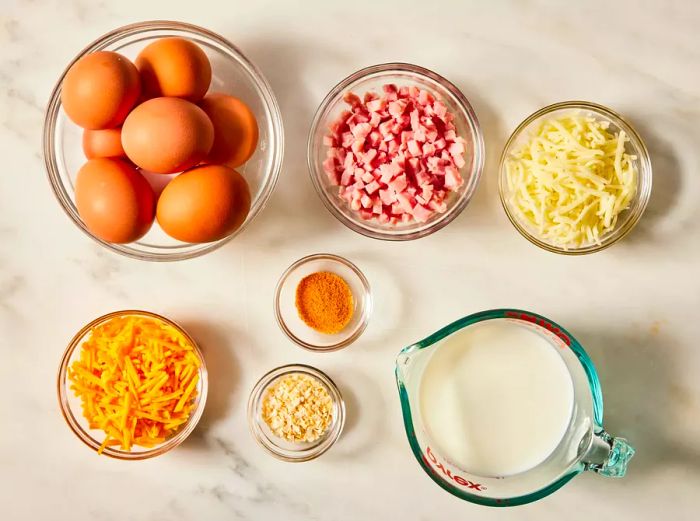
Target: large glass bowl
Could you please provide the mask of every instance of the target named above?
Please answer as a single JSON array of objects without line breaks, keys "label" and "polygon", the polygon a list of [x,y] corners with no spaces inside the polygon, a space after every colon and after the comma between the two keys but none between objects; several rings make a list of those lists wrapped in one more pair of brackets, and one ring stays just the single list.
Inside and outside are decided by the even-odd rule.
[{"label": "large glass bowl", "polygon": [[[52,188],[63,209],[81,230],[108,249],[127,256],[144,260],[159,261],[181,260],[202,255],[220,247],[246,228],[264,207],[274,188],[280,172],[283,153],[283,125],[278,105],[269,85],[258,69],[231,43],[215,33],[193,25],[169,21],[149,21],[130,25],[116,29],[90,44],[71,61],[61,75],[51,95],[45,117],[43,144],[45,163]],[[66,73],[72,64],[86,54],[100,50],[116,51],[133,60],[146,45],[161,37],[180,37],[196,43],[205,51],[212,65],[212,78],[210,92],[224,92],[240,98],[252,109],[259,126],[259,142],[256,152],[245,164],[237,168],[247,181],[251,190],[251,209],[246,220],[238,230],[226,237],[215,242],[195,244],[181,242],[166,235],[156,223],[144,237],[131,244],[114,244],[102,240],[91,233],[80,218],[75,203],[74,185],[77,172],[86,160],[81,147],[82,129],[69,120],[61,107],[61,86]]]},{"label": "large glass bowl", "polygon": [[151,458],[165,453],[180,445],[192,432],[202,416],[206,402],[208,387],[208,374],[202,353],[196,343],[186,331],[173,321],[151,312],[136,310],[126,310],[113,312],[97,318],[86,325],[77,332],[64,352],[57,378],[57,391],[60,408],[65,421],[77,437],[86,445],[95,451],[99,450],[105,436],[102,430],[91,429],[81,410],[81,400],[69,389],[68,370],[73,362],[79,359],[83,342],[89,338],[92,329],[116,317],[123,316],[136,316],[150,319],[167,324],[183,335],[193,347],[200,361],[199,380],[196,389],[197,393],[191,413],[188,419],[174,435],[154,447],[146,448],[134,444],[131,451],[124,451],[117,447],[106,446],[101,454],[117,459],[126,460],[139,460]]},{"label": "large glass bowl", "polygon": [[[339,220],[352,230],[372,238],[395,241],[416,239],[433,233],[453,221],[467,205],[476,189],[484,165],[484,145],[482,133],[476,114],[467,99],[456,86],[441,76],[425,68],[405,63],[386,63],[365,68],[356,72],[343,80],[330,91],[319,107],[312,123],[308,145],[308,164],[313,184],[328,210]],[[348,107],[343,100],[344,94],[350,91],[362,97],[366,91],[381,92],[382,86],[391,82],[399,86],[415,86],[427,90],[440,99],[455,116],[456,133],[465,139],[465,165],[460,172],[465,181],[460,188],[446,199],[447,209],[445,213],[436,213],[424,223],[412,222],[393,225],[380,223],[375,220],[364,220],[338,195],[338,187],[331,183],[323,168],[327,148],[323,143],[323,137],[328,133],[329,125]]]},{"label": "large glass bowl", "polygon": [[[629,122],[611,109],[594,103],[582,101],[569,101],[546,106],[526,118],[514,131],[505,145],[500,161],[499,174],[499,191],[501,202],[508,218],[521,235],[537,246],[551,252],[568,255],[588,254],[602,250],[617,242],[630,232],[642,215],[649,201],[652,185],[652,168],[648,151],[642,139]],[[548,242],[539,238],[536,231],[518,212],[512,202],[512,195],[508,185],[505,164],[512,154],[526,142],[531,132],[541,124],[542,120],[571,113],[578,112],[586,116],[591,116],[602,121],[609,121],[610,131],[615,133],[624,131],[629,139],[625,147],[626,152],[637,157],[634,161],[638,174],[637,190],[628,208],[621,213],[614,228],[600,238],[600,242],[564,247]]]}]

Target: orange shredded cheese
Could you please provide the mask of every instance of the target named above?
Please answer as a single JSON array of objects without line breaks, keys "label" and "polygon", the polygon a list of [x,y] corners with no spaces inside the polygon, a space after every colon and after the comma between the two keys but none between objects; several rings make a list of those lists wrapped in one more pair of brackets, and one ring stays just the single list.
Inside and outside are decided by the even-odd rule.
[{"label": "orange shredded cheese", "polygon": [[188,420],[197,395],[200,361],[192,343],[177,329],[158,319],[132,315],[114,317],[93,328],[81,347],[80,359],[73,362],[68,372],[71,390],[81,399],[83,415],[92,429],[102,429],[106,435],[98,453],[108,446],[119,446],[122,450],[130,451],[133,445],[150,448],[168,439]]}]

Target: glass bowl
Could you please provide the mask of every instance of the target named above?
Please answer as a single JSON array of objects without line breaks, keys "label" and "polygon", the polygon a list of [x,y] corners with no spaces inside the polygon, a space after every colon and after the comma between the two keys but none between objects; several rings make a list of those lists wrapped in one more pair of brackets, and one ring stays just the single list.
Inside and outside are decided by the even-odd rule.
[{"label": "glass bowl", "polygon": [[[118,253],[141,260],[162,261],[182,260],[202,255],[218,248],[246,228],[264,207],[276,184],[281,168],[283,152],[283,128],[279,108],[269,85],[258,69],[234,45],[215,33],[193,25],[169,21],[153,21],[134,24],[119,28],[101,37],[81,51],[62,73],[52,93],[45,116],[43,146],[44,157],[50,183],[62,208],[81,230],[103,246]],[[193,244],[181,242],[166,235],[156,223],[144,237],[131,244],[113,244],[95,237],[82,222],[75,205],[74,184],[77,171],[86,160],[81,147],[82,130],[68,119],[61,107],[61,85],[67,71],[73,63],[85,55],[100,50],[109,50],[118,52],[133,60],[142,48],[161,37],[181,37],[198,44],[206,53],[212,65],[212,80],[210,91],[223,92],[233,94],[245,101],[254,113],[259,126],[259,142],[256,152],[245,164],[237,168],[247,181],[251,190],[251,209],[243,225],[231,235],[211,243]]]},{"label": "glass bowl", "polygon": [[58,374],[57,389],[60,408],[65,421],[78,438],[95,452],[99,450],[105,435],[102,430],[90,428],[87,421],[82,415],[81,402],[69,388],[68,369],[72,363],[80,357],[81,345],[89,336],[92,329],[115,317],[124,316],[136,316],[148,318],[163,322],[177,330],[192,344],[201,364],[199,370],[199,381],[196,388],[197,394],[192,412],[188,419],[174,435],[155,447],[147,448],[135,445],[130,452],[106,445],[101,454],[114,458],[124,460],[143,460],[163,454],[180,445],[192,432],[201,418],[206,402],[208,386],[208,376],[203,356],[196,343],[186,331],[174,322],[162,316],[150,312],[138,310],[125,310],[110,313],[95,319],[78,331],[69,344],[63,355]]},{"label": "glass bowl", "polygon": [[[366,329],[372,309],[372,295],[369,282],[359,268],[345,258],[330,254],[314,254],[300,259],[294,263],[282,274],[275,290],[274,303],[275,314],[280,327],[293,342],[306,349],[319,352],[335,351],[353,343]],[[354,305],[352,318],[348,324],[341,332],[334,334],[326,334],[318,332],[304,323],[300,317],[296,307],[296,289],[300,281],[306,276],[319,271],[325,271],[337,274],[345,280],[352,292]]]},{"label": "glass bowl", "polygon": [[[291,364],[276,368],[264,375],[256,384],[251,392],[248,403],[248,423],[253,436],[260,446],[278,459],[289,462],[302,462],[315,459],[333,446],[338,439],[343,429],[345,421],[345,403],[339,390],[333,381],[323,372],[310,366],[301,364]],[[266,390],[278,380],[283,377],[295,373],[301,373],[316,379],[326,388],[332,400],[333,406],[333,420],[323,436],[313,442],[301,442],[295,443],[287,441],[273,434],[261,416],[262,402]]]},{"label": "glass bowl", "polygon": [[[582,101],[566,101],[546,106],[526,118],[514,131],[508,140],[501,156],[499,170],[499,191],[501,202],[508,218],[518,231],[522,235],[532,243],[548,251],[566,255],[576,255],[592,253],[605,249],[621,239],[630,232],[639,220],[649,201],[652,185],[652,168],[648,151],[640,136],[629,123],[613,110],[598,104]],[[544,119],[557,114],[563,114],[578,111],[585,115],[589,115],[597,119],[610,122],[610,130],[614,132],[624,131],[629,139],[625,147],[625,152],[636,156],[635,164],[638,172],[638,182],[637,191],[630,203],[629,208],[621,213],[614,229],[602,236],[600,242],[565,248],[545,241],[539,238],[529,224],[520,217],[511,202],[511,194],[508,187],[505,164],[515,149],[520,147],[533,129]]]},{"label": "glass bowl", "polygon": [[[311,127],[308,144],[308,164],[312,181],[316,190],[327,208],[335,217],[352,230],[369,237],[386,240],[410,240],[420,238],[435,232],[454,220],[467,205],[474,193],[483,169],[484,157],[483,135],[475,112],[466,98],[457,87],[446,79],[432,71],[418,66],[404,63],[386,63],[365,68],[356,72],[343,80],[331,90],[322,102],[316,113]],[[338,187],[331,183],[324,171],[323,164],[327,147],[323,143],[323,138],[328,131],[329,126],[347,106],[343,100],[344,93],[351,91],[362,97],[364,93],[371,90],[381,92],[381,86],[388,83],[394,83],[400,87],[413,85],[429,91],[444,103],[455,116],[456,133],[465,139],[465,165],[460,171],[465,181],[461,187],[447,197],[447,211],[442,214],[435,214],[424,223],[412,222],[393,225],[361,219],[338,194]]]}]

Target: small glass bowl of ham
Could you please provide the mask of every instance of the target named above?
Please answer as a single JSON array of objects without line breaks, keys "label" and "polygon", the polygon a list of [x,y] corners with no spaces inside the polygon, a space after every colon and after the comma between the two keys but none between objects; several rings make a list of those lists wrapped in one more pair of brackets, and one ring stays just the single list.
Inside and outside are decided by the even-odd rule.
[{"label": "small glass bowl of ham", "polygon": [[[83,443],[99,454],[122,460],[139,460],[148,459],[168,452],[179,445],[192,433],[202,416],[206,401],[208,386],[208,376],[202,353],[194,340],[181,326],[162,316],[147,311],[135,310],[125,310],[110,313],[95,319],[80,329],[71,340],[63,355],[57,379],[58,400],[63,417],[70,428]],[[186,421],[171,431],[171,435],[167,436],[163,441],[148,447],[138,444],[138,440],[134,440],[129,450],[123,450],[118,443],[105,443],[106,432],[98,428],[92,428],[84,415],[82,399],[77,397],[69,374],[76,361],[83,361],[82,347],[84,342],[89,340],[94,330],[103,328],[112,321],[121,320],[146,321],[174,332],[194,354],[198,366],[196,384],[191,393],[192,398],[185,407],[188,415]],[[116,399],[106,407],[114,406],[118,408],[120,400]],[[153,422],[148,422],[148,428],[157,428]],[[167,389],[170,384],[166,383],[161,389]],[[168,396],[162,396],[156,400],[163,400]],[[115,382],[103,384],[111,386]]]},{"label": "small glass bowl of ham", "polygon": [[548,251],[566,255],[578,255],[596,252],[611,246],[629,233],[639,220],[649,201],[652,185],[652,169],[648,151],[639,134],[623,117],[607,107],[586,101],[566,101],[547,106],[527,117],[514,131],[505,145],[500,161],[499,184],[500,199],[507,216],[518,232],[532,243]]},{"label": "small glass bowl of ham", "polygon": [[308,162],[312,182],[328,210],[347,227],[369,237],[386,240],[411,240],[431,234],[453,221],[467,205],[474,193],[483,168],[484,148],[482,132],[473,108],[459,89],[443,77],[425,68],[405,63],[386,63],[365,68],[344,79],[330,91],[321,104],[313,120],[308,143]]}]

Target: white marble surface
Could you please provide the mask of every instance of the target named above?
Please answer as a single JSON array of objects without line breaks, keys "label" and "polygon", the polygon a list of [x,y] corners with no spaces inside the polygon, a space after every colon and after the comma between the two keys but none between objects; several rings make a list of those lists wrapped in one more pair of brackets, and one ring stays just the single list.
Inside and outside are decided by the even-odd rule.
[{"label": "white marble surface", "polygon": [[[346,2],[187,1],[2,0],[0,15],[0,335],[0,515],[3,520],[179,520],[282,519],[293,520],[416,519],[696,519],[700,471],[700,356],[698,347],[700,290],[700,6],[695,2],[557,2]],[[61,68],[86,43],[118,25],[153,18],[186,20],[215,30],[239,45],[265,72],[280,102],[286,127],[287,152],[281,181],[267,209],[242,236],[212,255],[176,264],[149,264],[110,254],[84,236],[62,212],[47,183],[40,154],[43,108]],[[503,305],[542,312],[569,328],[589,350],[602,376],[608,431],[628,437],[639,450],[624,481],[584,474],[544,501],[515,509],[488,509],[457,500],[434,485],[414,461],[403,433],[392,363],[400,348],[466,313]],[[362,66],[390,60],[410,61],[433,69],[455,82],[472,101],[485,130],[488,162],[475,200],[455,222],[432,237],[403,244],[387,244],[352,234],[326,212],[308,180],[304,154],[307,128],[316,105],[335,82]],[[635,231],[619,245],[590,257],[566,258],[540,251],[516,234],[499,205],[496,184],[496,159],[510,131],[524,116],[547,103],[574,98],[600,102],[621,111],[637,125],[652,153],[655,186],[649,208]],[[131,463],[99,458],[75,438],[61,419],[55,395],[55,375],[64,345],[81,325],[104,312],[131,307],[150,309],[181,321],[203,345],[211,372],[210,400],[201,426],[181,448],[155,460]],[[296,258],[317,251],[333,251],[357,262],[373,283],[377,308],[365,336],[346,351],[315,356],[292,345],[274,323],[271,302],[276,277]],[[317,461],[294,466],[265,455],[248,434],[244,410],[249,390],[263,371],[287,362],[308,362],[330,373],[347,396],[349,421],[339,444]]]}]

